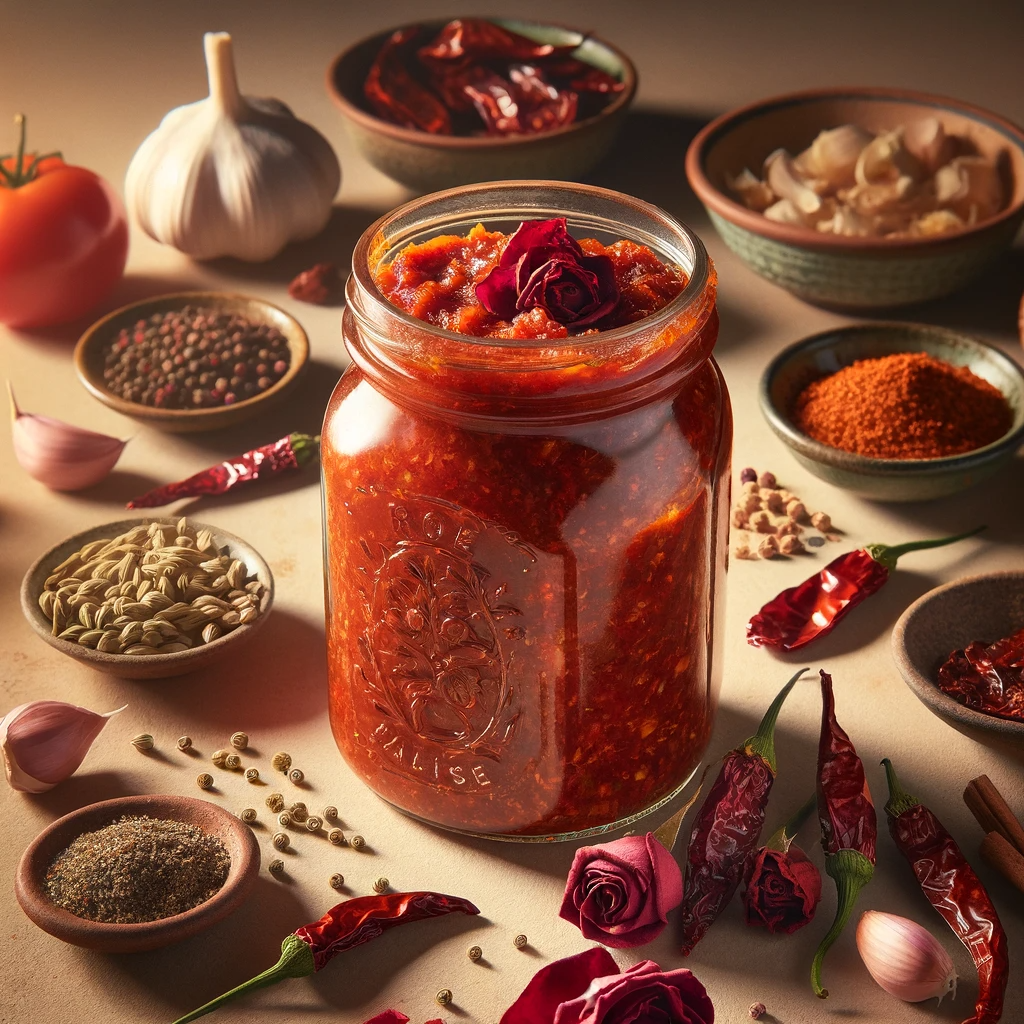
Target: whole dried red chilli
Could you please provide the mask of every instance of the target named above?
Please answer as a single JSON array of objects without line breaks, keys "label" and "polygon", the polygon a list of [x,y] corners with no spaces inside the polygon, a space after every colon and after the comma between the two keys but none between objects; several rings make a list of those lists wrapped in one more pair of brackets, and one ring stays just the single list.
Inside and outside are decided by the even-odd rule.
[{"label": "whole dried red chilli", "polygon": [[895,546],[876,544],[841,555],[816,574],[797,586],[785,590],[765,605],[747,623],[747,640],[752,646],[766,646],[788,651],[796,650],[828,634],[850,610],[885,584],[901,556],[910,552],[947,545],[974,536],[986,528],[982,526],[968,532],[947,538],[910,542]]},{"label": "whole dried red chilli", "polygon": [[819,998],[827,998],[829,992],[821,986],[821,974],[824,957],[841,933],[850,917],[860,890],[872,879],[876,857],[877,821],[862,762],[848,736],[836,720],[834,698],[831,676],[822,670],[820,674],[822,693],[822,717],[818,759],[817,799],[826,871],[835,882],[837,889],[837,908],[833,924],[819,946],[811,966],[812,987]]},{"label": "whole dried red chilli", "polygon": [[748,857],[754,852],[763,826],[766,806],[777,770],[774,737],[775,724],[784,701],[806,669],[802,669],[789,680],[767,710],[756,733],[724,758],[720,771],[697,815],[689,839],[681,914],[683,955],[689,955],[734,894],[742,878]]},{"label": "whole dried red chilli", "polygon": [[402,924],[455,913],[479,914],[478,908],[465,899],[433,892],[420,891],[358,897],[332,907],[319,921],[301,927],[283,939],[281,956],[277,964],[255,977],[178,1019],[174,1024],[186,1024],[255,989],[270,986],[284,979],[308,976],[321,969],[338,954],[378,937],[385,931]]},{"label": "whole dried red chilli", "polygon": [[302,468],[318,454],[320,439],[303,433],[293,433],[277,441],[252,450],[201,471],[183,480],[158,487],[127,503],[127,509],[159,507],[182,498],[223,494],[238,486],[264,479],[269,476]]},{"label": "whole dried red chilli", "polygon": [[379,117],[405,127],[417,129],[434,134],[452,134],[451,116],[444,105],[427,89],[417,81],[406,68],[402,49],[420,35],[418,28],[399,29],[390,35],[373,61],[364,85],[364,94]]},{"label": "whole dried red chilli", "polygon": [[257,322],[236,313],[199,306],[188,305],[179,310],[157,313],[120,330],[107,351],[103,376],[106,389],[127,401],[163,408],[208,408],[243,401],[268,389],[289,370],[291,356],[286,337],[271,324]]},{"label": "whole dried red chilli", "polygon": [[886,758],[881,762],[885,769],[890,796],[885,807],[893,840],[910,865],[925,896],[972,955],[979,977],[979,992],[974,1013],[963,1024],[994,1024],[1001,1018],[1009,967],[1006,937],[995,908],[987,892],[953,838],[932,812],[902,788],[890,760]]}]

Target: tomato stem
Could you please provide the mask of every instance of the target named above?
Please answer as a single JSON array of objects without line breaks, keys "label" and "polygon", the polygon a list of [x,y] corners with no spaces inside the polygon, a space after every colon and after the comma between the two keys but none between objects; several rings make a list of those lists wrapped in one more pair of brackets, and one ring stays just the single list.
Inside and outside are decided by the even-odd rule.
[{"label": "tomato stem", "polygon": [[54,152],[33,156],[25,168],[25,153],[27,130],[25,115],[18,113],[15,117],[15,124],[19,130],[19,139],[17,151],[13,157],[14,163],[13,169],[9,170],[3,166],[3,161],[12,159],[11,156],[0,157],[0,186],[15,189],[23,186],[33,181],[36,177],[40,165],[43,160],[55,157],[61,158],[61,152]]}]

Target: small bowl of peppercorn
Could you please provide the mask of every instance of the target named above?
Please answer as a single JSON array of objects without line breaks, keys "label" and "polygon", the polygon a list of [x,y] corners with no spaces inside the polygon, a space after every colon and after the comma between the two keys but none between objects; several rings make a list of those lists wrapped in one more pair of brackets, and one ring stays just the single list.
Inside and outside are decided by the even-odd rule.
[{"label": "small bowl of peppercorn", "polygon": [[206,431],[230,426],[280,400],[294,385],[308,362],[309,342],[301,325],[285,311],[258,298],[220,292],[188,292],[158,296],[117,309],[91,326],[79,340],[74,355],[77,376],[92,395],[116,411],[168,432]]},{"label": "small bowl of peppercorn", "polygon": [[760,384],[760,406],[769,424],[800,464],[820,478],[869,499],[894,502],[929,500],[959,492],[1001,471],[1024,442],[1024,370],[1000,350],[957,332],[933,326],[897,322],[856,325],[816,334],[787,347],[766,368]]}]

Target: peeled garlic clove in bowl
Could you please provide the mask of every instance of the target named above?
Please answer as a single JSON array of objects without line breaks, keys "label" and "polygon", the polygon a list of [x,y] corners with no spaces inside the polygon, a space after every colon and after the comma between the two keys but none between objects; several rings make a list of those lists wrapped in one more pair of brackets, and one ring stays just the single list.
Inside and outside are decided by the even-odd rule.
[{"label": "peeled garlic clove in bowl", "polygon": [[152,237],[199,260],[230,256],[253,262],[271,259],[289,242],[318,235],[329,219],[342,172],[328,140],[279,101],[241,95],[234,66],[231,38],[227,33],[207,33],[204,38],[210,93],[206,99],[171,110],[138,149],[129,165],[125,183],[126,205],[140,227]]},{"label": "peeled garlic clove in bowl", "polygon": [[115,466],[127,441],[81,428],[47,416],[22,412],[17,406],[12,389],[8,384],[12,411],[12,439],[15,455],[20,465],[35,479],[54,490],[75,491],[94,485],[105,478]]}]

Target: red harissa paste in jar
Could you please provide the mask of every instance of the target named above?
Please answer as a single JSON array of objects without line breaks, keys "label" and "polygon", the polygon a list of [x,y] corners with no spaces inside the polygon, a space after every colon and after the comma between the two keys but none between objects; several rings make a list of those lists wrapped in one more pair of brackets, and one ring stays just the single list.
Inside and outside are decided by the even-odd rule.
[{"label": "red harissa paste in jar", "polygon": [[[398,382],[346,314],[346,340],[355,361],[332,397],[324,427],[323,454],[328,585],[328,642],[332,727],[349,764],[382,797],[424,820],[471,832],[527,837],[565,835],[630,818],[675,792],[696,768],[710,735],[715,699],[710,680],[711,634],[720,595],[731,423],[724,383],[710,355],[717,329],[712,276],[696,326],[683,313],[675,330],[623,343],[610,352],[565,363],[544,358],[545,347],[466,342],[467,351],[488,353],[486,367],[461,361],[451,338],[430,346],[427,324],[479,339],[581,339],[581,353],[597,332],[635,323],[670,302],[687,285],[684,274],[636,242],[580,240],[581,251],[610,259],[619,297],[598,322],[575,331],[538,305],[503,320],[482,306],[475,289],[497,264],[509,236],[476,226],[466,236],[444,235],[405,248],[372,275],[390,303],[425,322],[423,339],[405,339]],[[515,404],[566,393],[569,410],[597,395],[592,411],[534,421],[518,417]],[[641,399],[611,401],[609,388],[654,381]]]}]

